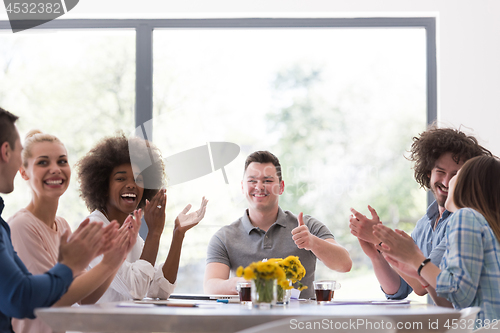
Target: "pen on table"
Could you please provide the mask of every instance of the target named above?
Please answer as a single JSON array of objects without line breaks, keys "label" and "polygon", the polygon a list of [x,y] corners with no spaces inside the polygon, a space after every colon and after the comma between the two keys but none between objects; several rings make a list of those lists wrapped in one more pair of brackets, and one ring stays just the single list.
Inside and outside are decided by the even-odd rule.
[{"label": "pen on table", "polygon": [[164,303],[160,304],[156,304],[156,305],[172,307],[198,307],[198,305],[197,304],[185,303]]},{"label": "pen on table", "polygon": [[238,299],[217,299],[217,302],[224,303],[240,303],[240,300]]}]

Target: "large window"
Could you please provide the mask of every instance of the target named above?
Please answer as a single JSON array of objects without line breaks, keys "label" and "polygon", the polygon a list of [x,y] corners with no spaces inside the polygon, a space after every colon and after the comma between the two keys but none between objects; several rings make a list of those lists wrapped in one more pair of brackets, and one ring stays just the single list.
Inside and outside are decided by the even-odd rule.
[{"label": "large window", "polygon": [[[219,228],[234,221],[243,214],[246,204],[240,185],[245,157],[254,150],[270,150],[280,158],[284,170],[285,192],[280,199],[281,208],[297,213],[302,211],[319,219],[331,229],[338,242],[348,248],[354,263],[352,272],[344,274],[332,272],[319,262],[316,278],[336,278],[344,285],[337,293],[341,298],[382,297],[368,260],[348,228],[349,206],[367,213],[367,203],[376,208],[384,223],[410,231],[426,209],[425,195],[412,178],[411,164],[404,157],[413,136],[424,130],[427,123],[435,119],[435,57],[433,19],[220,20],[52,21],[34,34],[0,34],[0,105],[21,116],[20,129],[22,134],[34,127],[56,134],[67,144],[73,162],[83,155],[98,139],[119,129],[128,133],[149,119],[153,118],[153,140],[161,149],[165,157],[214,141],[234,142],[241,147],[240,155],[225,168],[229,184],[225,183],[221,171],[168,188],[167,221],[158,260],[164,260],[168,250],[174,218],[189,202],[196,208],[204,195],[210,199],[205,219],[187,234],[182,254],[177,292],[202,292],[207,242]],[[79,197],[74,176],[72,187],[61,201],[60,214],[76,225],[87,213]],[[5,217],[27,204],[29,195],[20,190],[23,180],[17,179],[15,192],[8,196]],[[66,28],[87,28],[77,32]]]},{"label": "large window", "polygon": [[[68,149],[70,165],[72,165],[89,150],[103,136],[113,134],[120,130],[130,133],[134,129],[135,39],[134,29],[122,30],[80,30],[38,31],[34,33],[13,34],[5,30],[0,32],[0,106],[20,116],[18,125],[22,141],[29,130],[38,129],[58,136]],[[76,175],[74,171],[69,190],[61,198],[58,213],[75,226],[89,213],[79,196]],[[15,180],[15,190],[13,194],[8,195],[4,216],[7,217],[28,204],[30,195],[26,182],[19,176]]]}]

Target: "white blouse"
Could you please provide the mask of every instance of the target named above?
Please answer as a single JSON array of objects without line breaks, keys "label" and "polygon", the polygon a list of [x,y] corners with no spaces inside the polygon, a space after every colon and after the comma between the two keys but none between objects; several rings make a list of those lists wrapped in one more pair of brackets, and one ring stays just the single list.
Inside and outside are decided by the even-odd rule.
[{"label": "white blouse", "polygon": [[[145,296],[154,298],[167,299],[174,290],[176,284],[171,284],[163,275],[162,269],[163,263],[154,268],[149,262],[140,259],[144,245],[144,241],[138,234],[136,243],[119,269],[114,279],[108,289],[99,300],[98,303],[110,302],[137,299],[143,299]],[[96,210],[88,216],[91,222],[103,221],[105,227],[111,223],[102,212]],[[104,255],[100,255],[91,262],[89,266],[91,268],[97,265],[102,259]]]}]

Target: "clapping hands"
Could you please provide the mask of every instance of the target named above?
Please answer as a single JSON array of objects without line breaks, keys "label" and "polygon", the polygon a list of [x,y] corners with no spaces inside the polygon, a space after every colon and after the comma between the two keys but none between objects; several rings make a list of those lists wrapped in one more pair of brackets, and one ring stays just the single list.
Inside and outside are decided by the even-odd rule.
[{"label": "clapping hands", "polygon": [[351,208],[352,215],[350,216],[349,223],[350,230],[353,235],[366,242],[374,244],[378,244],[379,242],[377,238],[373,234],[373,227],[377,225],[381,224],[379,217],[376,211],[369,205],[368,208],[373,218],[369,219],[366,216]]},{"label": "clapping hands", "polygon": [[[106,242],[109,243],[109,247],[104,254],[103,262],[106,262],[112,266],[119,266],[123,261],[136,243],[141,223],[141,219],[142,209],[133,211],[133,215],[129,215],[120,228],[112,233],[112,238]],[[112,221],[110,225],[117,225],[117,221]]]},{"label": "clapping hands", "polygon": [[392,266],[397,268],[406,274],[413,277],[417,278],[416,269],[425,257],[422,252],[415,243],[411,236],[401,230],[393,230],[380,224],[374,227],[374,231],[373,234],[382,242],[375,247],[380,251],[381,251],[385,258]]},{"label": "clapping hands", "polygon": [[187,214],[193,205],[188,204],[177,217],[175,220],[175,225],[174,230],[178,232],[184,233],[199,223],[203,218],[205,214],[208,200],[203,196],[200,208],[197,211]]},{"label": "clapping hands", "polygon": [[146,204],[144,210],[144,218],[150,232],[161,234],[163,232],[165,224],[166,212],[165,213],[167,200],[166,189],[161,189],[150,201],[146,199]]}]

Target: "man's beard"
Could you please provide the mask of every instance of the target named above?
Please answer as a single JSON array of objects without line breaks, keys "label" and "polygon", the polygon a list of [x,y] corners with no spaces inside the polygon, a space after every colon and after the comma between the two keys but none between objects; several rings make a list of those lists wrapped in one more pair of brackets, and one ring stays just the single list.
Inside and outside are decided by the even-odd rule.
[{"label": "man's beard", "polygon": [[447,197],[447,195],[445,196],[441,195],[437,195],[437,190],[438,186],[444,187],[445,186],[440,183],[436,183],[432,188],[431,186],[431,191],[433,194],[436,201],[438,205],[439,206],[444,208]]}]

